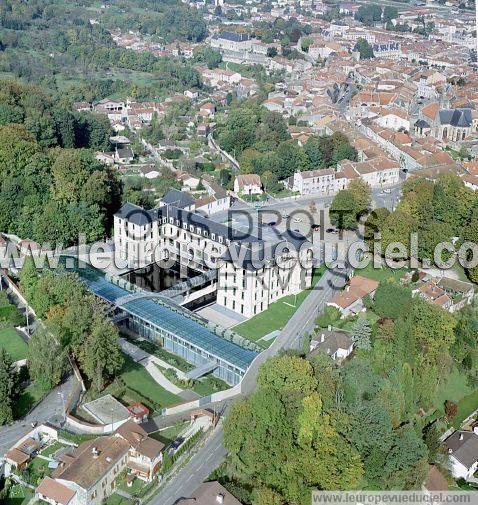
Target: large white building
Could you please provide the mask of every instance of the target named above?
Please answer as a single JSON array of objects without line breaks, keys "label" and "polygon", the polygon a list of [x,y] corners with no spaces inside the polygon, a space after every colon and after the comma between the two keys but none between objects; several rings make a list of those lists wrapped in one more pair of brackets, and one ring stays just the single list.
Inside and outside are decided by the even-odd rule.
[{"label": "large white building", "polygon": [[311,285],[312,269],[312,251],[310,242],[297,232],[288,231],[281,233],[277,232],[273,240],[264,240],[259,237],[215,222],[197,213],[169,205],[147,211],[133,204],[125,204],[115,216],[114,221],[115,252],[117,261],[124,262],[131,268],[139,268],[155,262],[171,262],[204,272],[214,270],[218,273],[214,286],[217,291],[217,303],[245,317],[250,317],[267,309],[269,305],[283,296],[298,293]]},{"label": "large white building", "polygon": [[346,189],[350,181],[359,178],[368,184],[373,188],[385,187],[398,184],[400,177],[400,167],[399,163],[389,158],[379,156],[372,159],[359,162],[354,162],[347,160],[343,160],[337,164],[337,170],[333,169],[314,170],[295,173],[291,182],[288,183],[294,191],[298,191],[302,195],[314,194],[321,195],[334,195],[341,190]]}]

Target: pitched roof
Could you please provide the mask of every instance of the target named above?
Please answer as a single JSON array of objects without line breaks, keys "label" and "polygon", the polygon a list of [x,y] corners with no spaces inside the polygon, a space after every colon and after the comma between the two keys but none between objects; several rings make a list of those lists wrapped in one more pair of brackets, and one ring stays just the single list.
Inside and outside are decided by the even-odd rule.
[{"label": "pitched roof", "polygon": [[77,492],[60,483],[47,476],[41,481],[40,485],[36,488],[36,493],[42,496],[52,500],[56,503],[60,505],[66,505],[72,500],[76,493]]},{"label": "pitched roof", "polygon": [[167,204],[167,205],[171,204],[178,208],[183,209],[190,206],[194,204],[195,201],[193,197],[184,191],[180,191],[176,189],[170,189],[162,199],[163,204]]},{"label": "pitched roof", "polygon": [[261,186],[261,179],[259,175],[255,174],[244,174],[236,176],[236,179],[240,188],[241,188],[247,185],[254,185]]},{"label": "pitched roof", "polygon": [[[179,500],[178,505],[211,505],[215,503],[221,503],[224,505],[240,505],[242,504],[217,481],[203,483],[198,489],[196,489],[190,498],[183,498]],[[222,496],[222,502],[217,498]]]},{"label": "pitched roof", "polygon": [[340,349],[346,350],[350,348],[353,344],[351,337],[344,331],[328,330],[320,330],[318,335],[318,339],[323,337],[323,341],[318,343],[311,355],[315,354],[319,351],[325,351],[327,354],[332,355],[336,353]]},{"label": "pitched roof", "polygon": [[83,443],[70,453],[71,458],[69,462],[62,462],[52,473],[52,478],[73,482],[82,488],[88,490],[95,485],[98,480],[113,468],[122,457],[127,454],[130,444],[125,440],[119,437],[111,436],[107,437],[100,437]]},{"label": "pitched roof", "polygon": [[449,453],[453,457],[469,469],[478,459],[478,436],[473,432],[457,430],[445,440],[445,446]]}]

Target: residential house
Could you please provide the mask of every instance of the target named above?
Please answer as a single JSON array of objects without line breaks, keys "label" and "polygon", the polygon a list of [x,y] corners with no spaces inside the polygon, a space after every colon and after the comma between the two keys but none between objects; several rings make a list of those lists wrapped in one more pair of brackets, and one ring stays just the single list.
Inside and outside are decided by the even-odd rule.
[{"label": "residential house", "polygon": [[446,310],[450,309],[453,303],[444,290],[437,286],[436,283],[430,280],[420,286],[413,292],[418,294],[421,297],[429,302],[439,306]]},{"label": "residential house", "polygon": [[251,48],[252,42],[248,34],[244,33],[235,32],[229,31],[225,31],[213,36],[210,40],[211,47],[222,50],[226,50],[234,52],[248,52]]},{"label": "residential house", "polygon": [[192,175],[186,172],[180,171],[179,170],[176,174],[176,178],[181,182],[183,187],[187,190],[196,190],[199,185],[200,181],[200,177]]},{"label": "residential house", "polygon": [[214,104],[210,102],[209,102],[200,106],[199,113],[202,117],[209,118],[213,118],[216,111],[216,108]]},{"label": "residential house", "polygon": [[[116,485],[116,480],[121,472],[127,469],[131,475],[149,482],[157,475],[162,462],[162,452],[164,448],[164,444],[149,437],[144,429],[132,420],[124,424],[111,436],[100,437],[82,443],[77,447],[59,456],[59,466],[52,472],[51,477],[44,478],[36,490],[36,496],[52,503],[61,503],[79,505],[99,505],[114,492]],[[65,488],[74,492],[72,496]]]},{"label": "residential house", "polygon": [[350,315],[354,315],[365,310],[363,299],[365,296],[369,296],[373,298],[373,296],[379,284],[377,281],[361,276],[355,274],[349,281],[344,290],[334,295],[334,297],[326,304],[329,306],[336,307],[341,313],[343,318]]},{"label": "residential house", "polygon": [[241,502],[239,501],[220,484],[216,481],[203,483],[189,498],[181,498],[177,503],[177,505],[241,505]]},{"label": "residential house", "polygon": [[126,109],[126,105],[124,101],[116,100],[104,99],[95,104],[94,108],[97,113],[106,114],[110,121],[123,121],[127,116]]},{"label": "residential house", "polygon": [[474,298],[474,286],[470,283],[446,277],[436,278],[429,278],[425,277],[425,282],[418,284],[413,291],[413,294],[420,296],[431,303],[438,305],[448,311],[453,313],[467,305],[471,304]]},{"label": "residential house", "polygon": [[35,494],[37,498],[52,505],[74,505],[76,501],[74,499],[76,495],[76,491],[63,484],[62,484],[47,476],[42,480],[40,484],[36,489]]},{"label": "residential house", "polygon": [[447,451],[451,467],[451,473],[455,479],[466,479],[473,476],[478,468],[478,435],[472,431],[457,430],[445,440],[444,444]]},{"label": "residential house", "polygon": [[99,151],[95,153],[95,158],[99,161],[107,165],[113,165],[115,162],[115,153],[113,152],[103,152]]},{"label": "residential house", "polygon": [[175,189],[170,189],[163,197],[160,202],[160,207],[167,206],[173,206],[180,209],[191,211],[195,211],[195,200],[188,192]]},{"label": "residential house", "polygon": [[208,216],[217,212],[229,210],[230,206],[230,197],[226,195],[225,197],[219,198],[214,195],[209,195],[202,198],[197,199],[195,203],[195,207],[198,212],[205,214]]},{"label": "residential house", "polygon": [[156,165],[153,165],[150,164],[139,167],[139,170],[140,176],[150,180],[158,178],[161,174],[160,170],[158,169]]},{"label": "residential house", "polygon": [[18,440],[5,455],[5,476],[9,476],[12,470],[15,469],[22,471],[27,468],[30,461],[45,444],[52,440],[57,440],[58,438],[57,430],[48,425],[39,425]]},{"label": "residential house", "polygon": [[263,193],[261,179],[259,175],[255,174],[243,174],[235,177],[234,183],[234,192],[237,194],[258,195]]},{"label": "residential house", "polygon": [[321,352],[327,354],[335,361],[341,362],[352,353],[354,345],[350,336],[347,332],[340,330],[332,330],[330,326],[327,330],[323,329],[319,330],[316,336],[310,343],[310,348],[309,357],[312,357]]},{"label": "residential house", "polygon": [[132,149],[130,148],[119,148],[121,149],[116,148],[114,155],[114,159],[115,163],[123,164],[127,164],[132,162],[134,158],[134,153]]},{"label": "residential house", "polygon": [[34,241],[27,239],[25,239],[18,242],[17,246],[19,250],[21,255],[26,256],[36,256],[40,254],[42,250],[42,248],[40,244]]},{"label": "residential house", "polygon": [[296,172],[293,177],[293,182],[292,189],[299,192],[302,195],[313,194],[318,193],[316,194],[328,195],[336,193],[335,172],[333,169],[325,169],[321,170],[312,170],[300,172]]},{"label": "residential house", "polygon": [[92,104],[88,102],[75,102],[73,103],[73,107],[76,111],[80,112],[87,111],[91,111],[92,109]]}]

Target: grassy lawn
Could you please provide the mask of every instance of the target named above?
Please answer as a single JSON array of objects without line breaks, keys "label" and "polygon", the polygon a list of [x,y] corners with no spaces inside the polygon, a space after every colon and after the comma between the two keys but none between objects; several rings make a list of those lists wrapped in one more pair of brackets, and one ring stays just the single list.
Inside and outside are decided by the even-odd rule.
[{"label": "grassy lawn", "polygon": [[474,411],[478,408],[478,389],[463,398],[458,402],[458,411],[456,416],[453,421],[453,425],[455,428],[459,428],[463,421]]},{"label": "grassy lawn", "polygon": [[[448,378],[447,382],[441,386],[437,392],[434,404],[437,409],[442,413],[444,413],[444,405],[446,400],[450,400],[458,404],[463,398],[472,393],[472,389],[468,386],[467,381],[465,376],[455,369],[452,372]],[[478,407],[478,402],[476,406]]]},{"label": "grassy lawn", "polygon": [[382,266],[381,268],[374,268],[372,260],[364,269],[355,269],[355,275],[359,275],[381,282],[379,281],[387,280],[391,278],[395,279],[397,281],[409,270],[405,268],[399,269],[392,269],[386,266]]},{"label": "grassy lawn", "polygon": [[4,328],[0,328],[0,348],[5,348],[10,355],[13,361],[17,361],[25,359],[27,356],[27,352],[28,346],[16,330],[12,327],[6,327]]},{"label": "grassy lawn", "polygon": [[48,392],[35,385],[35,382],[23,390],[14,405],[13,404],[14,416],[16,419],[20,418],[27,414],[33,406],[41,400]]},{"label": "grassy lawn", "polygon": [[[268,309],[231,329],[237,333],[250,340],[255,341],[264,336],[272,332],[283,328],[313,288],[305,290],[297,295],[288,295],[271,304]],[[325,266],[323,265],[313,272],[312,287],[316,284],[325,271]],[[265,342],[266,348],[271,342]]]},{"label": "grassy lawn", "polygon": [[78,434],[74,434],[69,432],[65,430],[59,429],[58,434],[59,438],[66,440],[78,445],[85,441],[91,440],[98,437],[96,435]]},{"label": "grassy lawn", "polygon": [[55,441],[40,452],[40,454],[46,457],[50,457],[58,450],[67,446],[64,445],[59,442]]},{"label": "grassy lawn", "polygon": [[107,499],[104,503],[104,505],[129,505],[133,503],[133,501],[125,498],[115,493],[114,494],[107,498]]},{"label": "grassy lawn", "polygon": [[226,383],[215,377],[210,376],[206,376],[194,383],[193,391],[202,396],[207,396],[218,391],[222,391],[231,387]]},{"label": "grassy lawn", "polygon": [[7,497],[1,502],[5,505],[26,505],[30,501],[33,496],[33,492],[29,489],[22,486],[18,484],[15,484],[10,487]]},{"label": "grassy lawn", "polygon": [[156,403],[162,407],[182,402],[182,399],[158,385],[143,366],[134,362],[129,356],[124,355],[125,362],[121,371],[120,377],[128,387]]},{"label": "grassy lawn", "polygon": [[163,443],[168,446],[172,441],[176,439],[179,434],[184,430],[189,423],[190,422],[180,422],[175,425],[159,431],[150,434],[150,437]]},{"label": "grassy lawn", "polygon": [[360,317],[365,317],[369,322],[372,327],[380,318],[375,313],[368,309],[365,313],[360,314],[356,317],[338,320],[334,325],[335,327],[340,328],[347,331],[351,331],[356,321]]},{"label": "grassy lawn", "polygon": [[180,357],[172,354],[167,351],[154,342],[147,340],[143,340],[135,339],[125,334],[121,334],[122,337],[126,339],[133,344],[142,349],[146,352],[154,355],[160,359],[180,370],[186,372],[191,370],[195,367],[187,362],[187,361]]},{"label": "grassy lawn", "polygon": [[32,459],[28,465],[29,470],[31,471],[32,470],[36,472],[34,473],[41,474],[45,474],[45,475],[49,473],[49,469],[48,466],[49,462],[47,460],[37,457],[36,457]]}]

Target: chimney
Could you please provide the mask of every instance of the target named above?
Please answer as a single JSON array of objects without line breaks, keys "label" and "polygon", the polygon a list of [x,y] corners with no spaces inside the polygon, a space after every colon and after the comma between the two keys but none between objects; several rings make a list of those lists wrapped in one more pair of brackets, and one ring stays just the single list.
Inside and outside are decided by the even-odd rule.
[{"label": "chimney", "polygon": [[216,503],[223,504],[224,502],[224,494],[221,493],[216,496]]}]

